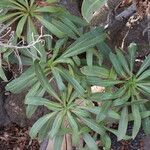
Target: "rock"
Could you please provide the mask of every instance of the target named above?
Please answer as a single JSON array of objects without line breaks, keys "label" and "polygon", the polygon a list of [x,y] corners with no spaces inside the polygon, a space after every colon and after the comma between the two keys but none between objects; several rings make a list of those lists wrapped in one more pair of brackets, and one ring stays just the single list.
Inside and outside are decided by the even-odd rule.
[{"label": "rock", "polygon": [[11,94],[6,98],[5,103],[5,110],[6,110],[11,122],[13,122],[17,124],[22,127],[27,126],[32,126],[36,120],[42,116],[47,112],[47,109],[43,106],[39,107],[35,113],[30,119],[26,117],[26,107],[24,103],[25,96],[27,92],[23,92],[19,94]]},{"label": "rock", "polygon": [[81,7],[77,5],[79,4],[78,0],[72,0],[74,1],[66,0],[60,0],[60,2],[63,6],[64,4],[64,6],[70,13],[74,15],[78,16],[82,15],[80,13],[79,7]]},{"label": "rock", "polygon": [[150,50],[149,47],[148,30],[146,32],[145,29],[147,28],[148,24],[148,18],[146,17],[142,18],[144,19],[140,19],[134,23],[133,24],[131,27],[127,27],[123,29],[121,33],[120,31],[120,35],[122,35],[124,39],[123,38],[124,42],[123,48],[126,49],[127,49],[127,48],[131,42],[134,42],[138,44],[138,57],[142,58],[143,57],[144,57],[149,54]]},{"label": "rock", "polygon": [[0,80],[0,127],[7,125],[10,121],[10,120],[4,107],[4,102],[5,98],[4,91],[4,86],[1,82]]},{"label": "rock", "polygon": [[144,146],[144,150],[149,150],[150,148],[150,136],[145,136],[147,137],[143,138]]}]

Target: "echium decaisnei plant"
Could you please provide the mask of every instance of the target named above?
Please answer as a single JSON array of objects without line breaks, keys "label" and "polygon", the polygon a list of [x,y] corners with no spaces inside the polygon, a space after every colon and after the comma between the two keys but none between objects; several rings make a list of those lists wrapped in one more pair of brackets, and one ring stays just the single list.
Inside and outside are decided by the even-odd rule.
[{"label": "echium decaisnei plant", "polygon": [[[41,42],[43,38],[47,37],[46,40],[49,46],[50,45],[52,36],[59,38],[70,38],[75,39],[79,37],[82,33],[80,29],[87,24],[84,20],[78,17],[72,15],[59,4],[58,5],[58,0],[52,1],[43,1],[42,5],[37,2],[39,1],[33,0],[0,0],[0,8],[6,11],[0,14],[0,24],[3,24],[3,26],[0,30],[1,37],[0,38],[0,76],[3,80],[7,81],[4,71],[5,64],[8,64],[10,68],[12,63],[19,63],[19,68],[21,68],[25,65],[32,64],[31,60],[40,59],[44,62],[46,61],[46,51],[49,51],[50,46],[44,49]],[[13,31],[12,35],[8,30]],[[3,41],[4,38],[7,41]]]},{"label": "echium decaisnei plant", "polygon": [[59,38],[65,37],[68,36],[74,39],[80,34],[75,24],[73,23],[75,22],[79,25],[85,25],[86,23],[81,19],[75,16],[70,15],[62,6],[58,5],[57,0],[55,1],[48,1],[50,2],[44,1],[43,0],[44,6],[37,4],[39,3],[35,0],[1,0],[0,3],[0,8],[8,10],[5,14],[1,14],[0,17],[0,23],[4,23],[6,27],[8,27],[15,23],[16,27],[15,32],[16,30],[16,35],[20,38],[22,35],[22,31],[27,32],[24,35],[28,42],[32,42],[32,33],[35,35],[40,25],[41,26],[42,25],[47,28],[50,32],[51,33]]},{"label": "echium decaisnei plant", "polygon": [[[120,116],[116,116],[116,120],[119,120],[118,130],[110,129],[112,128],[107,128],[107,130],[115,134],[118,138],[118,140],[126,139],[135,138],[140,129],[142,123],[144,129],[147,134],[150,134],[149,126],[150,126],[149,110],[145,106],[149,103],[150,87],[150,55],[146,56],[145,60],[144,60],[139,68],[135,68],[136,52],[137,47],[135,43],[131,43],[128,49],[128,55],[125,55],[121,50],[117,49],[116,54],[110,53],[109,57],[113,67],[110,71],[104,67],[94,66],[86,66],[81,69],[83,74],[87,75],[87,81],[91,84],[105,87],[105,93],[96,93],[89,95],[89,99],[93,100],[97,102],[101,102],[101,111],[97,111],[97,116],[96,118],[99,123],[107,117],[106,112],[110,109],[116,110]],[[132,135],[126,135],[128,134],[127,130],[129,121],[133,121]]]},{"label": "echium decaisnei plant", "polygon": [[[73,144],[77,146],[80,141],[80,138],[83,138],[88,148],[91,149],[97,150],[98,148],[96,141],[97,134],[100,135],[104,145],[108,149],[110,146],[110,139],[106,132],[106,130],[103,123],[97,123],[94,118],[95,116],[89,111],[85,109],[94,104],[86,100],[87,90],[86,83],[82,79],[82,75],[79,68],[82,64],[86,62],[85,60],[80,59],[79,54],[87,53],[87,57],[90,60],[90,56],[94,56],[97,57],[97,60],[101,59],[94,48],[98,43],[103,43],[106,36],[102,29],[98,27],[98,28],[93,29],[89,32],[83,34],[72,43],[68,46],[68,42],[67,38],[64,38],[57,40],[50,46],[51,51],[47,57],[45,62],[39,58],[35,59],[32,66],[32,59],[31,62],[31,66],[19,77],[7,84],[6,89],[14,93],[18,93],[25,89],[30,87],[28,94],[26,96],[25,102],[28,106],[27,107],[27,116],[30,117],[34,114],[38,106],[43,105],[49,109],[49,113],[41,118],[35,123],[31,129],[30,134],[33,138],[37,137],[40,141],[47,137],[55,140],[54,149],[60,150],[62,143],[64,135],[68,134],[72,135]],[[49,98],[43,98],[45,93],[49,93]],[[57,91],[54,87],[54,81],[56,83]],[[91,61],[87,61],[87,62],[89,65]],[[48,47],[47,42],[45,47]],[[109,114],[111,118],[111,113],[109,113]],[[116,113],[111,111],[109,112]]]}]

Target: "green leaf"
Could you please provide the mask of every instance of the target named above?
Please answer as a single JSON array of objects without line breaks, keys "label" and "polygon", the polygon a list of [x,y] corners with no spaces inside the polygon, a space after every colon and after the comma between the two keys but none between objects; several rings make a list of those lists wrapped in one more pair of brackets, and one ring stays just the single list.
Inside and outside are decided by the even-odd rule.
[{"label": "green leaf", "polygon": [[64,55],[60,56],[65,58],[75,56],[82,53],[86,51],[90,48],[94,47],[96,44],[100,43],[105,40],[106,35],[101,28],[96,28],[91,31],[82,35],[72,44],[71,44],[63,54]]},{"label": "green leaf", "polygon": [[149,77],[150,77],[150,69],[149,69],[145,71],[138,77],[137,81],[140,81]]},{"label": "green leaf", "polygon": [[86,56],[87,64],[88,66],[92,66],[93,62],[93,58],[94,50],[96,50],[92,48],[90,49],[86,52]]},{"label": "green leaf", "polygon": [[92,138],[90,134],[84,134],[83,137],[84,140],[87,145],[88,146],[90,150],[98,150],[97,144],[96,143],[93,138]]},{"label": "green leaf", "polygon": [[58,133],[62,123],[63,119],[63,113],[61,112],[56,115],[58,116],[56,116],[51,129],[49,134],[51,138],[54,138],[57,134]]},{"label": "green leaf", "polygon": [[142,85],[142,83],[136,85],[146,92],[150,94],[150,86]]},{"label": "green leaf", "polygon": [[[17,5],[19,9],[23,11],[26,11],[26,9],[23,5],[16,1],[12,0],[11,0],[11,4],[12,2],[16,7]],[[21,0],[21,1],[22,1],[23,0]],[[26,4],[26,6],[27,6],[27,5]]]},{"label": "green leaf", "polygon": [[101,109],[99,113],[96,117],[97,122],[99,122],[103,121],[106,117],[109,109],[112,103],[112,101],[106,101],[108,102],[104,102],[101,107]]},{"label": "green leaf", "polygon": [[64,137],[65,136],[59,135],[55,137],[54,141],[54,145],[53,146],[54,150],[61,150]]},{"label": "green leaf", "polygon": [[139,106],[135,104],[134,104],[131,106],[132,110],[132,111],[134,122],[132,134],[132,138],[134,139],[138,133],[140,129],[141,125],[141,118],[139,110]]},{"label": "green leaf", "polygon": [[130,97],[130,93],[128,91],[125,95],[113,101],[113,106],[116,106],[123,105],[128,101]]},{"label": "green leaf", "polygon": [[48,122],[45,123],[42,127],[38,133],[38,141],[44,141],[45,139],[48,135],[48,133],[52,125],[54,118],[54,117],[50,119],[49,118]]},{"label": "green leaf", "polygon": [[48,93],[54,97],[61,102],[60,98],[59,97],[55,91],[53,89],[50,84],[43,71],[39,63],[37,62],[39,61],[35,61],[34,63],[34,67],[36,75],[38,79],[41,83],[42,86],[46,89]]},{"label": "green leaf", "polygon": [[74,118],[68,110],[67,114],[68,120],[73,132],[72,135],[72,139],[73,145],[77,145],[80,139],[79,134],[78,125]]},{"label": "green leaf", "polygon": [[[82,109],[84,109],[90,112],[91,113],[96,114],[94,115],[98,115],[100,113],[101,109],[101,107],[97,107],[95,106],[93,107],[82,107]],[[120,119],[120,115],[116,112],[113,110],[109,109],[107,113],[108,117],[118,120]]]},{"label": "green leaf", "polygon": [[94,12],[95,12],[101,8],[106,2],[106,0],[92,0],[94,1],[88,0],[83,0],[82,7],[81,9],[83,17],[88,21],[86,22],[90,22],[91,18],[92,19]]},{"label": "green leaf", "polygon": [[[109,131],[115,135],[118,136],[119,133],[118,130],[113,129],[106,127],[104,128]],[[124,140],[128,140],[132,139],[132,136],[125,135],[123,138]]]},{"label": "green leaf", "polygon": [[73,59],[77,66],[80,66],[81,64],[80,58],[78,56],[74,56]]},{"label": "green leaf", "polygon": [[126,106],[122,109],[121,114],[121,116],[119,121],[118,134],[117,136],[118,140],[119,141],[123,139],[124,139],[124,138],[126,134],[128,123],[128,107]]},{"label": "green leaf", "polygon": [[96,66],[85,66],[81,68],[81,72],[85,75],[89,76],[93,76],[103,78],[107,78],[109,75],[109,70],[106,69],[102,67]]},{"label": "green leaf", "polygon": [[101,135],[104,135],[105,134],[105,130],[102,126],[98,124],[92,119],[86,118],[79,116],[83,122],[84,124],[97,133]]},{"label": "green leaf", "polygon": [[73,15],[72,15],[69,13],[64,13],[60,14],[60,15],[68,19],[74,23],[78,25],[84,27],[82,26],[87,26],[88,25],[86,21],[80,17]]},{"label": "green leaf", "polygon": [[29,67],[31,68],[28,68],[25,72],[21,74],[21,76],[13,80],[6,85],[6,90],[9,91],[13,92],[14,93],[20,93],[21,91],[35,83],[37,80],[35,76],[35,75],[33,67]]},{"label": "green leaf", "polygon": [[54,67],[53,69],[52,67],[52,72],[57,84],[60,91],[64,91],[66,88],[65,84],[64,84],[62,79],[60,75],[58,70]]},{"label": "green leaf", "polygon": [[49,109],[53,111],[57,111],[61,110],[61,105],[59,103],[53,102],[44,98],[43,98],[36,96],[31,96],[26,98],[25,104],[39,106],[43,105],[47,107]]},{"label": "green leaf", "polygon": [[49,31],[59,38],[60,38],[64,37],[65,33],[64,35],[64,32],[63,32],[54,25],[42,17],[38,15],[34,16],[46,27]]},{"label": "green leaf", "polygon": [[63,45],[67,40],[68,39],[65,38],[61,39],[57,40],[57,41],[53,50],[53,54],[52,59],[53,61],[58,55],[58,53],[61,48]]},{"label": "green leaf", "polygon": [[150,67],[150,54],[149,54],[144,61],[141,66],[139,70],[136,75],[137,77],[145,70],[149,67]]},{"label": "green leaf", "polygon": [[79,116],[84,117],[88,117],[92,115],[88,112],[89,111],[84,110],[79,107],[78,109],[78,107],[74,110],[71,111],[75,114],[75,115],[79,117]]},{"label": "green leaf", "polygon": [[16,18],[19,14],[20,16],[20,12],[15,12],[17,13],[14,13],[6,15],[1,15],[0,19],[0,23],[2,23],[16,16]]},{"label": "green leaf", "polygon": [[118,73],[117,74],[121,75],[121,76],[126,78],[126,75],[118,59],[116,55],[111,52],[109,55],[109,57],[112,63],[114,68],[116,69],[114,70]]},{"label": "green leaf", "polygon": [[129,68],[127,61],[125,57],[121,51],[119,50],[115,51],[117,52],[117,57],[119,61],[122,66],[126,71],[127,74],[128,72],[129,76],[131,74]]},{"label": "green leaf", "polygon": [[[141,119],[144,119],[150,117],[150,111],[142,111],[144,112],[140,112]],[[129,120],[129,121],[133,121],[134,120],[133,115],[131,112],[128,116]]]},{"label": "green leaf", "polygon": [[[144,131],[146,134],[146,135],[150,135],[150,117],[148,117],[142,120],[142,124]],[[142,112],[146,111],[146,107],[144,105],[140,105],[140,109]]]},{"label": "green leaf", "polygon": [[[36,35],[37,35],[37,31],[35,27],[31,17],[28,17],[27,31],[27,42],[29,43],[33,42],[33,36]],[[33,56],[32,55],[33,60],[37,59],[38,55],[37,57],[37,52],[35,48],[31,47],[30,50]]]},{"label": "green leaf", "polygon": [[[27,94],[25,98],[25,104],[26,102],[27,97],[33,96],[37,95],[35,96],[41,96],[42,97],[44,95],[45,91],[46,90],[42,88],[40,82],[36,82],[31,88]],[[33,105],[28,105],[26,109],[26,114],[28,118],[32,118],[31,117],[35,112],[37,108],[37,106]]]},{"label": "green leaf", "polygon": [[50,118],[54,117],[55,113],[50,113],[52,114],[47,114],[42,117],[36,121],[30,130],[29,135],[32,137],[30,138],[35,138],[42,127],[43,125],[47,123]]},{"label": "green leaf", "polygon": [[71,20],[66,17],[62,16],[58,17],[60,18],[62,22],[68,26],[72,31],[78,35],[80,35],[80,32],[79,32],[77,27]]},{"label": "green leaf", "polygon": [[135,55],[137,50],[137,46],[136,43],[131,43],[128,48],[129,56],[130,64],[130,68],[131,74],[133,72],[134,64],[136,56]]},{"label": "green leaf", "polygon": [[85,91],[78,81],[73,77],[72,77],[70,73],[69,75],[69,72],[67,70],[63,69],[58,69],[57,67],[57,69],[60,73],[67,81],[73,85],[77,92],[81,95],[83,95]]},{"label": "green leaf", "polygon": [[77,38],[75,33],[66,25],[62,22],[54,19],[52,20],[52,24],[56,27],[61,31],[65,33],[65,35],[66,35],[71,38],[74,39],[76,39]]},{"label": "green leaf", "polygon": [[36,12],[42,13],[40,12],[44,13],[42,12],[46,13],[44,12],[51,13],[57,13],[61,12],[61,13],[65,10],[61,7],[56,6],[52,5],[54,6],[49,6],[39,7],[34,10],[34,12],[35,12],[38,13]]},{"label": "green leaf", "polygon": [[108,59],[109,57],[110,51],[111,53],[111,48],[104,42],[99,43],[101,44],[97,44],[97,47],[99,51],[99,53],[101,53],[105,59]]},{"label": "green leaf", "polygon": [[113,98],[113,93],[103,92],[99,93],[94,93],[90,94],[89,98],[90,100],[100,102],[105,100],[109,100]]},{"label": "green leaf", "polygon": [[111,141],[110,137],[106,134],[105,135],[101,137],[101,140],[104,146],[104,149],[109,150],[111,149]]},{"label": "green leaf", "polygon": [[4,0],[1,0],[0,3],[0,7],[4,9],[5,8],[15,8],[15,5],[11,3],[11,2],[7,0],[8,1]]},{"label": "green leaf", "polygon": [[8,81],[3,69],[1,63],[1,57],[0,60],[0,78],[7,82]]},{"label": "green leaf", "polygon": [[33,105],[28,105],[26,108],[26,114],[27,118],[31,118],[33,114],[34,114],[37,109],[37,106]]},{"label": "green leaf", "polygon": [[87,77],[88,84],[89,82],[90,84],[100,86],[107,87],[119,84],[123,83],[125,81],[110,80],[112,79],[106,80],[105,80],[95,77]]},{"label": "green leaf", "polygon": [[26,15],[24,15],[19,21],[17,25],[16,31],[16,35],[19,37],[20,37],[24,27],[26,20],[27,20],[28,14]]}]

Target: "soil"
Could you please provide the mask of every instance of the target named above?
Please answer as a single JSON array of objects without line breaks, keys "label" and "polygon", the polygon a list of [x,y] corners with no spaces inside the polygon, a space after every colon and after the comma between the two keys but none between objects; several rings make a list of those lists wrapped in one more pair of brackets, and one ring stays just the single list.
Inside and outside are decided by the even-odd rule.
[{"label": "soil", "polygon": [[23,127],[21,127],[16,124],[14,124],[10,123],[10,124],[4,127],[1,127],[0,130],[0,150],[39,150],[39,144],[37,140],[33,140],[30,138],[28,132],[29,134],[29,128],[27,127],[21,128]]},{"label": "soil", "polygon": [[[0,128],[0,150],[39,150],[40,146],[37,140],[32,140],[29,136],[29,128],[27,127],[21,127],[16,124],[9,123],[11,124],[8,125]],[[122,140],[123,141],[118,142],[116,136],[115,136],[112,134],[110,134],[110,136],[112,140],[112,146],[111,150],[149,150],[150,144],[150,137],[146,136],[145,135],[142,129],[141,129],[139,133],[135,139],[126,141]],[[99,149],[102,150],[102,148]]]},{"label": "soil", "polygon": [[123,141],[118,142],[116,136],[112,135],[111,134],[112,144],[112,150],[147,150],[145,149],[144,148],[144,139],[145,135],[143,131],[144,130],[140,130],[139,134],[138,134],[134,140],[130,140],[126,141],[122,140]]}]

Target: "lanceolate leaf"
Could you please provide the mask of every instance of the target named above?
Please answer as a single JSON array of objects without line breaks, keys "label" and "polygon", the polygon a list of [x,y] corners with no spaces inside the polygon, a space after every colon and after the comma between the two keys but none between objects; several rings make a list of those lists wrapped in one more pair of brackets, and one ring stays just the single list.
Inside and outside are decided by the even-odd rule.
[{"label": "lanceolate leaf", "polygon": [[115,68],[115,71],[120,75],[123,77],[126,77],[126,75],[120,63],[119,62],[119,61],[116,55],[111,52],[109,56],[114,68]]},{"label": "lanceolate leaf", "polygon": [[59,97],[53,89],[50,84],[43,71],[39,63],[37,62],[39,61],[35,61],[34,66],[35,72],[38,79],[41,83],[41,84],[47,91],[48,92],[54,97],[58,100],[61,101]]},{"label": "lanceolate leaf", "polygon": [[20,37],[24,27],[25,23],[27,19],[28,15],[26,15],[22,17],[19,21],[17,25],[16,32],[17,36]]},{"label": "lanceolate leaf", "polygon": [[86,53],[86,57],[87,63],[88,66],[92,66],[93,64],[93,57],[95,49],[93,48],[89,49]]},{"label": "lanceolate leaf", "polygon": [[93,1],[89,0],[84,0],[82,4],[82,10],[81,8],[82,12],[83,17],[88,21],[86,22],[90,22],[91,18],[92,20],[93,14],[93,13],[101,8],[106,2],[106,0],[91,0]]},{"label": "lanceolate leaf", "polygon": [[90,99],[93,101],[97,101],[98,102],[106,100],[113,99],[113,93],[103,92],[101,93],[94,93],[89,96],[89,100]]},{"label": "lanceolate leaf", "polygon": [[85,66],[81,68],[81,72],[86,75],[89,76],[93,76],[103,78],[107,78],[109,75],[109,70],[106,69],[102,67],[96,66]]},{"label": "lanceolate leaf", "polygon": [[[7,78],[1,65],[2,66],[0,62],[0,78],[3,79],[4,81],[7,81]],[[1,58],[0,58],[1,59]],[[1,60],[0,61],[1,61]]]},{"label": "lanceolate leaf", "polygon": [[45,115],[36,121],[30,130],[29,135],[30,133],[31,138],[35,138],[37,135],[39,131],[46,122],[47,124],[47,122],[50,118],[54,117],[54,115],[56,114],[53,113]]},{"label": "lanceolate leaf", "polygon": [[71,57],[82,53],[86,51],[90,48],[94,47],[97,44],[103,41],[104,41],[104,40],[106,36],[106,35],[101,28],[96,28],[89,32],[84,34],[80,37],[72,44],[71,44],[63,54],[61,57],[67,58],[65,57]]},{"label": "lanceolate leaf", "polygon": [[144,61],[141,66],[136,76],[138,76],[145,70],[149,67],[150,67],[150,54],[149,54]]},{"label": "lanceolate leaf", "polygon": [[70,83],[73,85],[77,92],[81,95],[83,95],[85,91],[83,88],[75,78],[70,75],[72,74],[69,74],[69,72],[63,69],[58,69],[57,67],[57,69],[62,76],[63,77]]},{"label": "lanceolate leaf", "polygon": [[117,50],[117,56],[120,63],[124,69],[125,69],[126,73],[130,75],[131,74],[129,68],[128,63],[125,56],[123,54],[120,50]]},{"label": "lanceolate leaf", "polygon": [[36,17],[48,30],[59,38],[60,38],[64,37],[65,33],[62,32],[64,31],[62,31],[57,28],[55,28],[57,27],[53,25],[53,24],[46,20],[42,17],[38,15],[36,15]]},{"label": "lanceolate leaf", "polygon": [[111,140],[108,134],[105,134],[105,135],[101,137],[101,140],[106,150],[112,149],[111,148]]},{"label": "lanceolate leaf", "polygon": [[150,69],[149,69],[145,71],[138,77],[137,81],[140,81],[149,77],[150,77]]},{"label": "lanceolate leaf", "polygon": [[8,91],[10,91],[14,93],[18,93],[20,92],[27,87],[31,86],[33,84],[37,81],[37,77],[36,79],[33,67],[28,68],[24,73],[23,72],[21,76],[13,80],[9,83],[7,84],[6,89]]},{"label": "lanceolate leaf", "polygon": [[137,84],[141,89],[150,94],[150,86],[142,85],[142,83],[138,84]]},{"label": "lanceolate leaf", "polygon": [[134,124],[132,134],[132,138],[134,139],[138,133],[140,129],[141,125],[141,118],[139,110],[139,106],[135,104],[134,104],[130,107],[132,108],[132,112],[134,121]]},{"label": "lanceolate leaf", "polygon": [[67,113],[69,123],[71,127],[73,132],[72,135],[72,139],[73,145],[77,145],[80,139],[79,135],[78,126],[78,125],[76,121],[69,111]]},{"label": "lanceolate leaf", "polygon": [[90,150],[98,150],[97,144],[96,143],[93,138],[92,138],[90,134],[84,134],[83,137],[84,140],[87,145],[88,146]]},{"label": "lanceolate leaf", "polygon": [[61,112],[59,113],[58,113],[54,121],[51,129],[49,134],[51,138],[54,138],[57,134],[61,126],[63,118],[63,113]]},{"label": "lanceolate leaf", "polygon": [[104,135],[105,133],[105,129],[100,125],[96,123],[93,119],[85,118],[81,117],[82,120],[84,124],[88,126],[90,128],[97,133],[101,134],[99,135]]},{"label": "lanceolate leaf", "polygon": [[52,5],[53,6],[47,6],[35,8],[37,9],[33,12],[37,12],[42,13],[40,12],[54,13],[62,12],[65,10],[63,8]]},{"label": "lanceolate leaf", "polygon": [[130,69],[131,73],[133,72],[134,64],[136,56],[134,55],[136,55],[137,45],[135,43],[131,43],[128,48],[129,56],[130,65]]},{"label": "lanceolate leaf", "polygon": [[[32,96],[36,96],[34,95],[38,96],[42,96],[41,97],[44,95],[45,91],[45,88],[44,90],[42,86],[41,88],[41,83],[40,82],[36,82],[32,87],[27,94],[25,98],[25,104],[26,102],[27,97]],[[31,118],[32,114],[33,115],[37,108],[37,106],[33,105],[28,105],[26,109],[26,114],[28,118]]]},{"label": "lanceolate leaf", "polygon": [[29,96],[31,97],[27,97],[26,102],[27,103],[25,104],[38,106],[43,105],[45,106],[49,109],[55,111],[59,111],[61,109],[61,105],[58,103],[47,100],[47,99],[36,96]]},{"label": "lanceolate leaf", "polygon": [[59,135],[55,137],[54,141],[54,145],[53,146],[54,150],[61,150],[64,137],[65,136]]},{"label": "lanceolate leaf", "polygon": [[87,77],[87,80],[90,84],[100,86],[106,87],[115,85],[123,83],[125,81],[110,80],[112,79],[106,80],[105,80],[95,77]]},{"label": "lanceolate leaf", "polygon": [[52,68],[52,72],[57,84],[60,91],[64,91],[66,87],[65,84],[64,84],[62,79],[58,71],[59,70],[57,70],[54,68],[56,67]]},{"label": "lanceolate leaf", "polygon": [[[106,127],[104,128],[106,129],[115,135],[118,136],[119,132],[118,130],[113,129]],[[126,140],[132,139],[132,136],[125,135],[123,139]]]},{"label": "lanceolate leaf", "polygon": [[128,123],[128,107],[126,106],[122,109],[121,116],[119,122],[118,133],[117,138],[118,136],[118,141],[122,140],[122,138],[123,140],[126,134]]},{"label": "lanceolate leaf", "polygon": [[130,96],[129,92],[128,91],[125,95],[113,101],[113,105],[116,106],[123,105],[124,104],[129,100]]},{"label": "lanceolate leaf", "polygon": [[[148,117],[142,120],[142,125],[144,130],[147,135],[150,135],[150,117]],[[140,105],[140,109],[142,112],[146,111],[146,107],[144,105]]]},{"label": "lanceolate leaf", "polygon": [[105,101],[101,107],[101,109],[99,113],[96,118],[97,122],[100,122],[104,120],[107,115],[109,109],[112,103],[111,101],[107,101],[106,103]]}]

